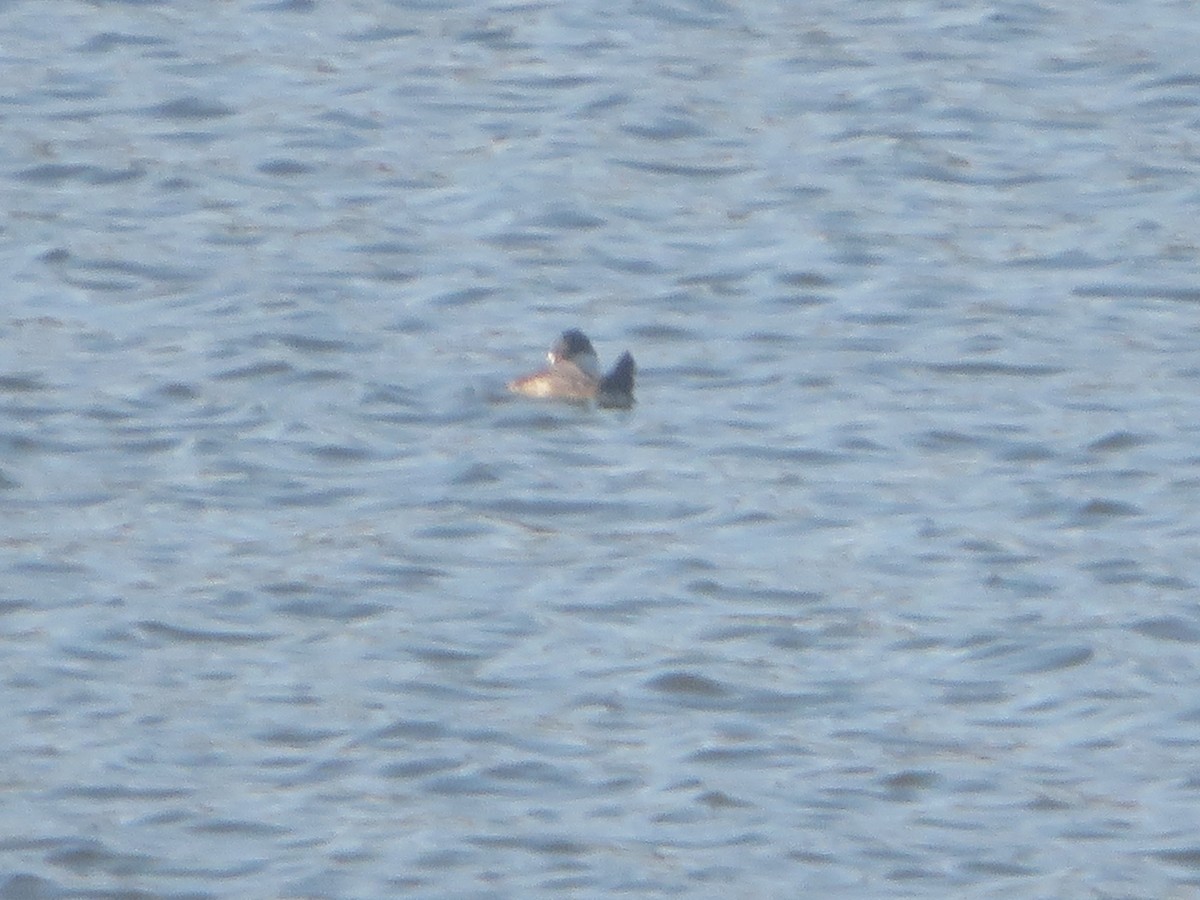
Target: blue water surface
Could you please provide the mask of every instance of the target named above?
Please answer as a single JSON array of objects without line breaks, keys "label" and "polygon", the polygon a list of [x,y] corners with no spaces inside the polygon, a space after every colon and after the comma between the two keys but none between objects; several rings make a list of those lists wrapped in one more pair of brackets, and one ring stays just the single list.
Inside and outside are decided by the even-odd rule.
[{"label": "blue water surface", "polygon": [[[1190,2],[775,2],[499,3],[446,0],[111,2],[11,0],[0,5],[0,511],[0,897],[829,897],[1189,897],[1200,883],[1200,522],[1199,21]],[[563,328],[584,328],[607,364],[628,347],[639,363],[638,405],[629,413],[560,407],[508,397],[504,381],[533,368]]]}]

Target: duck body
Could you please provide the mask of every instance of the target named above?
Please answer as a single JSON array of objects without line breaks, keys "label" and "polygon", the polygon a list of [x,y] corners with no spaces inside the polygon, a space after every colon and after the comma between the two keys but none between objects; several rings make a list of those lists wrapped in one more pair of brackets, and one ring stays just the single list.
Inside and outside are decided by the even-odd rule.
[{"label": "duck body", "polygon": [[510,391],[529,397],[581,403],[594,402],[600,407],[627,408],[634,404],[633,391],[636,368],[633,358],[628,351],[623,353],[608,374],[601,376],[598,359],[589,339],[579,329],[571,329],[564,332],[551,348],[548,354],[549,367],[543,370],[511,381],[507,386]]}]

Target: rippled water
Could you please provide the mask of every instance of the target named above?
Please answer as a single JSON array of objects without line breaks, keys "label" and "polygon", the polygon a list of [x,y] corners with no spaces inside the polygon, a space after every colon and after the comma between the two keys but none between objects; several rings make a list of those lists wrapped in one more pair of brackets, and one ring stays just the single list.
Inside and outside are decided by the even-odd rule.
[{"label": "rippled water", "polygon": [[[1200,379],[1197,190],[1200,179],[1200,23],[1191,3],[746,3],[688,0],[618,4],[407,2],[14,2],[0,4],[0,259],[8,276],[0,321],[0,645],[4,803],[0,803],[0,898],[107,897],[1187,897],[1200,884],[1200,574]],[[606,364],[628,347],[640,363],[639,406],[626,414],[510,400],[503,381],[536,365],[556,333],[572,325],[588,331]]]}]

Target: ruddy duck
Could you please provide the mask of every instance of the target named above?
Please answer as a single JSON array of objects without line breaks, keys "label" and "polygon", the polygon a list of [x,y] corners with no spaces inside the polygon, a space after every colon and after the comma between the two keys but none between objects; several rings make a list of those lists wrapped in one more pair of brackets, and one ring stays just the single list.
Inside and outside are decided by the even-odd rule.
[{"label": "ruddy duck", "polygon": [[630,352],[624,352],[607,375],[601,377],[597,356],[588,338],[579,330],[571,329],[564,332],[551,348],[548,354],[550,366],[545,370],[516,379],[508,384],[509,390],[526,396],[579,402],[594,401],[600,407],[627,408],[633,405],[633,393],[635,364]]}]

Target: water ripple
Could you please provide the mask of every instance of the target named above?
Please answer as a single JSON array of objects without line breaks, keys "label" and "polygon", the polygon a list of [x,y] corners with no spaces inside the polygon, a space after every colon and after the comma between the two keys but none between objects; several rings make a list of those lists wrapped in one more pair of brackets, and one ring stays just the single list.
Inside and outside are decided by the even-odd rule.
[{"label": "water ripple", "polygon": [[[0,331],[0,551],[5,783],[2,896],[451,896],[1068,896],[1085,886],[1103,896],[1184,896],[1193,888],[1196,694],[1195,511],[1199,503],[1196,229],[1187,194],[1197,181],[1195,28],[1180,4],[761,4],[676,0],[629,5],[270,0],[208,15],[195,4],[3,4],[6,49],[0,215],[7,277]],[[569,326],[587,331],[606,363],[627,346],[639,363],[638,406],[620,414],[515,400],[503,388]]]}]

